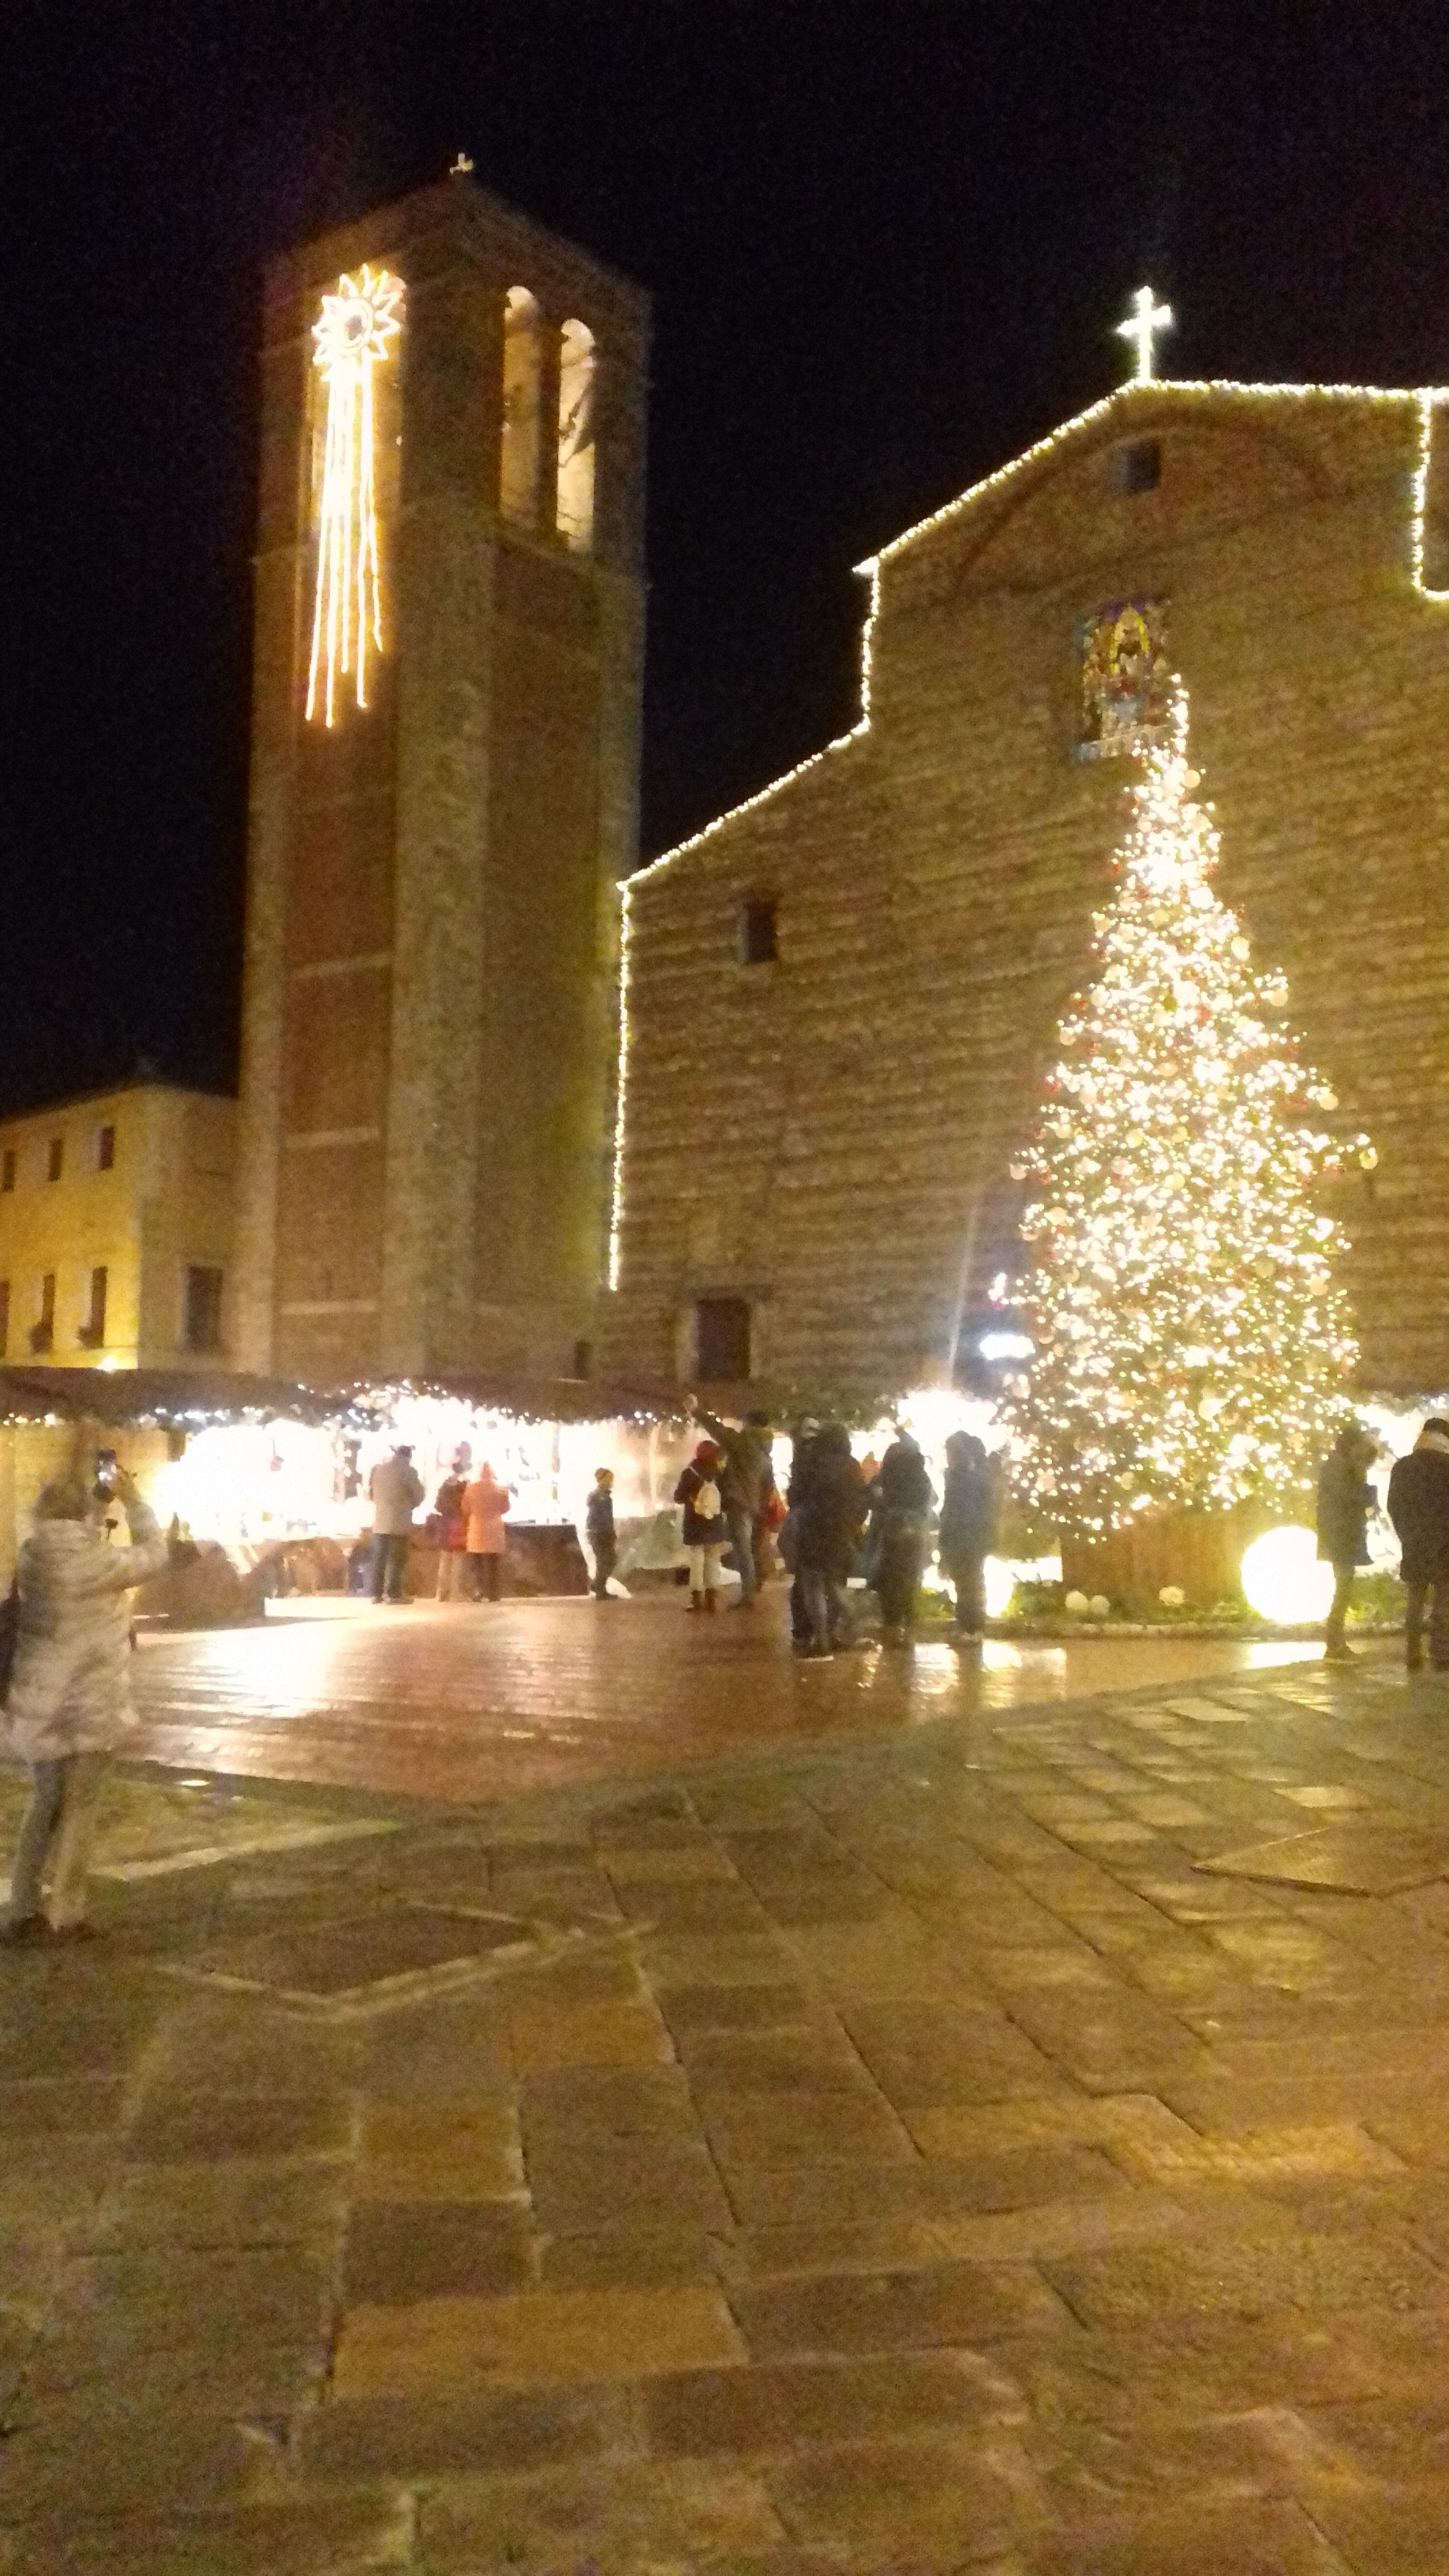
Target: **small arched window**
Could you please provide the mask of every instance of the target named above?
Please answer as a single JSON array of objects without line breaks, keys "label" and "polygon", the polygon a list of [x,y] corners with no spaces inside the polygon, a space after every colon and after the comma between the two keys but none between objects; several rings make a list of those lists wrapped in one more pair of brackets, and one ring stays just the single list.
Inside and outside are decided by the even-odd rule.
[{"label": "small arched window", "polygon": [[556,527],[571,549],[585,553],[592,545],[595,483],[595,451],[593,417],[595,345],[592,333],[578,320],[569,320],[563,325],[560,342],[560,363]]},{"label": "small arched window", "polygon": [[500,508],[505,518],[530,527],[536,520],[539,482],[541,345],[539,307],[527,289],[513,286],[506,294],[504,312],[500,462]]}]

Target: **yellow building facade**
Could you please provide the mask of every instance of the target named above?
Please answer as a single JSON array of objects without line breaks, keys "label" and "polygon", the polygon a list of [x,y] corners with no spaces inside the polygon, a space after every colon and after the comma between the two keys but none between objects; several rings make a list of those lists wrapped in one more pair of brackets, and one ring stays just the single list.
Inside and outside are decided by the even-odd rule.
[{"label": "yellow building facade", "polygon": [[0,1122],[0,1359],[11,1366],[161,1368],[227,1362],[237,1104],[226,1098],[144,1081]]}]

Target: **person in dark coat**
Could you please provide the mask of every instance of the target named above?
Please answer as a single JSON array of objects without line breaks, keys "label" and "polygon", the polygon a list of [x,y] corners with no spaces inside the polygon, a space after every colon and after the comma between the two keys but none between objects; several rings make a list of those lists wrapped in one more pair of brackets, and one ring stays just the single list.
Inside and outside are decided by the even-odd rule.
[{"label": "person in dark coat", "polygon": [[1325,1660],[1351,1660],[1354,1651],[1346,1642],[1345,1623],[1356,1570],[1370,1563],[1366,1527],[1376,1499],[1365,1473],[1376,1452],[1376,1445],[1356,1420],[1342,1424],[1318,1475],[1316,1517],[1319,1560],[1332,1564],[1336,1587],[1325,1627]]},{"label": "person in dark coat", "polygon": [[919,1445],[909,1433],[901,1430],[886,1451],[869,1489],[873,1510],[874,1585],[881,1603],[884,1642],[903,1647],[910,1641],[922,1568],[930,1536],[930,1516],[936,1497]]},{"label": "person in dark coat", "polygon": [[809,1417],[796,1424],[792,1433],[791,1468],[787,1487],[785,1518],[776,1535],[776,1546],[782,1565],[792,1578],[789,1598],[792,1642],[797,1652],[803,1652],[811,1643],[811,1628],[806,1602],[804,1581],[798,1566],[796,1547],[799,1532],[798,1503],[808,1485],[814,1446],[820,1425]]},{"label": "person in dark coat", "polygon": [[1436,1417],[1427,1420],[1411,1453],[1395,1461],[1389,1480],[1386,1509],[1402,1548],[1402,1577],[1407,1589],[1405,1645],[1407,1667],[1412,1672],[1422,1668],[1424,1614],[1427,1596],[1433,1594],[1428,1643],[1430,1663],[1435,1671],[1449,1671],[1449,1421]]},{"label": "person in dark coat", "polygon": [[593,1558],[593,1573],[590,1587],[594,1597],[603,1600],[611,1599],[607,1586],[617,1564],[617,1539],[614,1516],[612,1470],[601,1468],[596,1471],[594,1486],[587,1499],[585,1522],[586,1535]]},{"label": "person in dark coat", "polygon": [[789,1494],[794,1559],[807,1626],[806,1658],[823,1661],[832,1657],[846,1621],[844,1590],[869,1508],[869,1498],[859,1466],[851,1454],[849,1434],[839,1423],[826,1423],[802,1451],[798,1446]]},{"label": "person in dark coat", "polygon": [[721,1563],[728,1537],[720,1488],[723,1460],[713,1440],[699,1442],[675,1489],[674,1502],[683,1506],[683,1543],[689,1558],[690,1611],[715,1613]]},{"label": "person in dark coat", "polygon": [[986,1617],[984,1565],[997,1540],[1001,1506],[1001,1470],[978,1437],[958,1430],[945,1443],[946,1467],[938,1537],[939,1560],[955,1592],[954,1629],[964,1638],[980,1640]]}]

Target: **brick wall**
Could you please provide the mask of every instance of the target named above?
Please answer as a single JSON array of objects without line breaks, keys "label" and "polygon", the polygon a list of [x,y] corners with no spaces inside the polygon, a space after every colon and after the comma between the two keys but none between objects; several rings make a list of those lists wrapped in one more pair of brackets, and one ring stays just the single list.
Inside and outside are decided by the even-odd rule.
[{"label": "brick wall", "polygon": [[[1007,1164],[1032,1119],[1062,1008],[1090,968],[1090,918],[1123,826],[1128,763],[1076,758],[1077,619],[1110,599],[1151,592],[1168,602],[1170,653],[1191,694],[1194,753],[1224,836],[1220,891],[1244,915],[1260,965],[1281,965],[1309,1055],[1380,1150],[1378,1173],[1344,1193],[1347,1266],[1370,1381],[1388,1388],[1449,1385],[1449,927],[1442,892],[1449,835],[1449,609],[1413,588],[1409,551],[1420,420],[1417,403],[1154,387],[1132,390],[881,560],[869,727],[633,888],[621,1286],[608,1311],[607,1344],[616,1364],[673,1374],[681,1314],[699,1293],[739,1291],[754,1301],[757,1375],[881,1383],[941,1374],[1013,1240],[1017,1198]],[[779,962],[737,963],[738,906],[751,893],[777,900]],[[1159,487],[1128,497],[1112,489],[1110,453],[1127,434],[1161,440]]]}]

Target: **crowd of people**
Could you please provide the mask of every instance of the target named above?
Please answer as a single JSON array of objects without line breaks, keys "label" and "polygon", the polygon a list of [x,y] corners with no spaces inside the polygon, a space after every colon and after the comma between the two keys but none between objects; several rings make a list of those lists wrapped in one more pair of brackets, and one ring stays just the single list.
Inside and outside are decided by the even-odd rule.
[{"label": "crowd of people", "polygon": [[[506,1549],[506,1521],[514,1498],[513,1489],[502,1482],[486,1461],[472,1477],[457,1460],[439,1489],[426,1533],[439,1551],[435,1597],[440,1601],[498,1601],[501,1596],[501,1572]],[[368,1491],[374,1519],[369,1555],[371,1596],[377,1605],[406,1601],[410,1551],[416,1534],[416,1515],[425,1498],[425,1488],[415,1468],[413,1447],[401,1443],[371,1471]]]},{"label": "crowd of people", "polygon": [[[918,1443],[901,1429],[880,1460],[857,1461],[843,1425],[806,1421],[793,1434],[791,1471],[782,1495],[774,1471],[775,1432],[767,1412],[755,1408],[734,1424],[696,1406],[701,1437],[674,1490],[686,1561],[690,1613],[715,1615],[730,1572],[737,1580],[733,1606],[751,1610],[780,1564],[791,1574],[792,1640],[799,1654],[826,1660],[859,1635],[847,1600],[852,1578],[864,1578],[880,1604],[883,1641],[895,1647],[909,1643],[922,1576],[934,1540],[955,1595],[954,1633],[963,1641],[980,1641],[985,1620],[984,1565],[996,1539],[1001,1507],[1000,1469],[980,1440],[960,1431],[947,1442],[944,1492],[937,1495]],[[440,1601],[497,1601],[507,1546],[507,1520],[515,1495],[486,1462],[472,1475],[460,1459],[440,1484],[422,1532],[437,1549],[436,1597]],[[400,1444],[370,1472],[373,1527],[365,1559],[372,1599],[380,1605],[406,1600],[409,1557],[426,1494],[409,1445]],[[591,1562],[589,1589],[599,1601],[611,1600],[619,1555],[611,1470],[600,1467],[587,1501],[583,1529]]]},{"label": "crowd of people", "polygon": [[[859,1640],[848,1593],[862,1576],[879,1603],[885,1645],[908,1644],[922,1575],[933,1539],[954,1594],[954,1633],[964,1644],[980,1639],[985,1624],[984,1565],[996,1542],[1002,1499],[1000,1464],[967,1432],[948,1438],[939,1497],[917,1441],[901,1428],[880,1459],[857,1460],[842,1424],[805,1422],[795,1433],[786,1492],[777,1490],[769,1417],[753,1411],[737,1426],[701,1412],[704,1433],[676,1488],[688,1561],[690,1612],[714,1614],[727,1555],[739,1577],[738,1607],[751,1609],[778,1556],[791,1575],[792,1640],[803,1658],[824,1661]],[[7,1748],[32,1774],[0,1940],[11,1946],[85,1939],[87,1882],[103,1777],[128,1721],[129,1592],[166,1564],[169,1544],[133,1481],[106,1450],[88,1460],[79,1450],[73,1464],[42,1489],[9,1597],[0,1606],[0,1691]],[[1407,1668],[1449,1672],[1449,1419],[1433,1416],[1389,1475],[1385,1508],[1401,1546]],[[1317,1480],[1318,1550],[1336,1578],[1324,1649],[1333,1662],[1351,1654],[1346,1628],[1354,1581],[1369,1560],[1368,1527],[1377,1500],[1368,1475],[1378,1447],[1352,1420],[1339,1430]],[[467,1475],[460,1460],[439,1489],[429,1529],[439,1548],[438,1599],[498,1599],[512,1491],[487,1464]],[[372,1473],[371,1585],[377,1603],[404,1600],[415,1517],[426,1496],[409,1447],[400,1444]],[[599,1469],[585,1514],[595,1597],[606,1601],[618,1558],[610,1470]],[[122,1514],[128,1542],[114,1543]]]},{"label": "crowd of people", "polygon": [[850,1615],[851,1578],[862,1579],[879,1601],[883,1642],[895,1648],[909,1645],[922,1577],[934,1538],[955,1598],[953,1632],[960,1641],[980,1642],[985,1622],[984,1562],[995,1546],[1002,1502],[1000,1470],[979,1439],[960,1431],[947,1440],[944,1491],[938,1498],[918,1442],[900,1429],[880,1460],[856,1460],[848,1431],[840,1422],[804,1423],[794,1435],[788,1488],[782,1497],[773,1474],[771,1429],[767,1415],[754,1411],[735,1429],[700,1411],[707,1432],[675,1487],[688,1559],[691,1612],[714,1612],[726,1563],[740,1576],[739,1608],[751,1607],[777,1556],[790,1573],[792,1642],[807,1660],[828,1660],[862,1635]]}]

